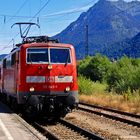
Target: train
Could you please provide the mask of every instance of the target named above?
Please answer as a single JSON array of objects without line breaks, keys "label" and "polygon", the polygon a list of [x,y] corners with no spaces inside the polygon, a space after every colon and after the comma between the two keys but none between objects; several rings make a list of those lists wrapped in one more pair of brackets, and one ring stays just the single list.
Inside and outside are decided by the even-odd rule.
[{"label": "train", "polygon": [[57,40],[51,38],[47,36],[30,36],[32,37],[27,37],[23,39],[22,43],[16,45],[16,46],[7,56],[3,58],[0,70],[1,71],[0,78],[0,94],[5,97],[6,101],[16,108],[22,109],[27,114],[31,114],[28,116],[46,116],[49,118],[56,118],[65,117],[66,114],[70,112],[78,106],[78,88],[77,79],[76,58],[75,51],[73,45],[61,43]]}]

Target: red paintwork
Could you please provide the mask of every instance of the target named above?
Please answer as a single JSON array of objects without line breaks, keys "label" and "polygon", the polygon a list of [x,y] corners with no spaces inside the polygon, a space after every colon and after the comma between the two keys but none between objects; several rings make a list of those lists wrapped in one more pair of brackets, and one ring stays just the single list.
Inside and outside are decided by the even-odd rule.
[{"label": "red paintwork", "polygon": [[[49,91],[64,91],[67,86],[70,86],[72,92],[73,91],[78,91],[77,80],[76,63],[74,47],[72,45],[66,44],[54,43],[48,42],[50,43],[40,43],[22,44],[21,47],[20,52],[16,54],[16,60],[20,62],[18,63],[17,61],[15,65],[8,69],[7,70],[5,69],[2,70],[2,87],[9,93],[13,95],[16,95],[17,92],[29,92],[29,88],[32,87],[36,88],[35,89],[35,91],[44,91],[42,92]],[[50,70],[48,70],[48,64],[27,64],[26,61],[26,49],[30,47],[57,47],[55,48],[60,47],[70,48],[71,52],[72,62],[72,64],[66,64],[68,65],[60,64],[52,64],[52,69]],[[69,76],[73,76],[74,78],[73,82],[71,83],[57,83],[53,82],[45,83],[26,83],[26,76],[59,76],[57,75]]]}]

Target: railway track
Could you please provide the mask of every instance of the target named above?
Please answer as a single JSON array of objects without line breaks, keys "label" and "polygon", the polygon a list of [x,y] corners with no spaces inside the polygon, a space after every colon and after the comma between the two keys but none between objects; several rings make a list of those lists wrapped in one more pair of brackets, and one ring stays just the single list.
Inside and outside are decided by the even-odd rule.
[{"label": "railway track", "polygon": [[38,123],[37,122],[33,122],[35,123],[32,123],[32,126],[36,128],[40,133],[41,131],[41,135],[42,133],[46,138],[54,140],[59,140],[59,138],[53,134],[53,133],[46,129],[44,128],[46,127],[44,127]]},{"label": "railway track", "polygon": [[74,139],[81,140],[89,140],[87,139],[94,140],[104,140],[104,138],[102,138],[99,136],[82,128],[79,127],[65,120],[62,119],[61,118],[57,124],[48,124],[50,125],[40,122],[42,123],[36,122],[32,123],[32,127],[33,126],[38,130],[45,136],[49,139],[54,140],[60,140],[71,139],[76,140]]},{"label": "railway track", "polygon": [[97,115],[103,116],[108,118],[111,119],[126,123],[130,125],[131,125],[135,126],[140,127],[140,115],[137,115],[121,111],[113,109],[100,106],[87,104],[87,103],[80,102],[79,105],[78,109],[84,111],[91,113],[93,113]]},{"label": "railway track", "polygon": [[[54,140],[60,140],[71,139],[76,140],[74,139],[81,140],[89,140],[87,139],[94,140],[104,140],[104,138],[102,138],[99,136],[82,128],[79,127],[69,122],[62,119],[59,120],[58,123],[52,123],[54,124],[47,122],[49,121],[44,120],[38,121],[28,119],[25,115],[26,114],[18,114],[20,115],[15,114],[14,117],[28,129],[37,139],[42,140],[46,137],[47,139]],[[37,130],[32,129],[32,127],[36,129]],[[13,112],[10,108],[11,112]],[[43,137],[44,134],[45,137]],[[41,133],[38,133],[39,132]],[[41,135],[42,134],[42,137]]]}]

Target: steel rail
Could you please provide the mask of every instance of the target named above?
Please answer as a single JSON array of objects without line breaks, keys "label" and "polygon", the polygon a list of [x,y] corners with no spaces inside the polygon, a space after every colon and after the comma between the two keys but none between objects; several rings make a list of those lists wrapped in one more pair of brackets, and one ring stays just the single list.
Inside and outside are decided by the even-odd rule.
[{"label": "steel rail", "polygon": [[91,107],[104,110],[116,113],[127,116],[136,118],[140,119],[140,115],[133,114],[131,113],[125,112],[118,110],[114,109],[101,106],[97,105],[89,104],[82,102],[79,103],[79,104]]},{"label": "steel rail", "polygon": [[80,127],[73,124],[63,119],[60,119],[59,122],[69,128],[70,128],[75,131],[81,134],[82,135],[83,135],[89,139],[92,140],[92,139],[95,140],[95,139],[98,140],[105,140],[105,139],[100,137],[100,136],[97,135],[82,128],[80,128]]},{"label": "steel rail", "polygon": [[107,118],[115,120],[129,124],[135,126],[140,127],[140,122],[133,121],[122,117],[120,117],[113,115],[107,114],[102,112],[89,109],[83,107],[79,107],[77,108],[83,111],[90,112],[88,113],[93,113],[97,115],[103,116]]},{"label": "steel rail", "polygon": [[32,123],[32,126],[36,128],[40,133],[41,131],[41,134],[45,136],[47,138],[51,140],[60,140],[60,139],[48,130],[46,129],[42,126],[36,122]]}]

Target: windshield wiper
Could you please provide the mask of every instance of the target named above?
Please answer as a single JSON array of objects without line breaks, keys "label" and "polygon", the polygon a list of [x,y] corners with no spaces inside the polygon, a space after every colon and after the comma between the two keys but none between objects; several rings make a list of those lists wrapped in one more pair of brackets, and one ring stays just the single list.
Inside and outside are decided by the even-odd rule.
[{"label": "windshield wiper", "polygon": [[68,53],[67,59],[65,65],[65,67],[68,63],[70,58],[70,54]]}]

